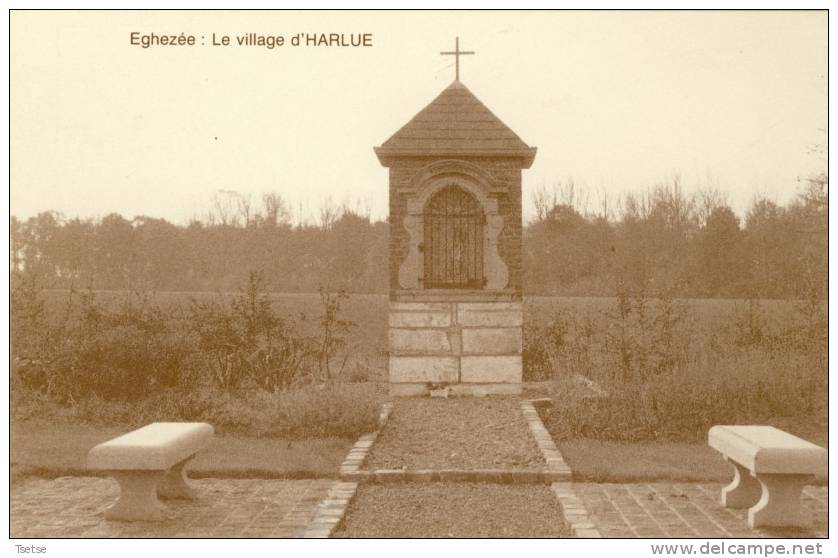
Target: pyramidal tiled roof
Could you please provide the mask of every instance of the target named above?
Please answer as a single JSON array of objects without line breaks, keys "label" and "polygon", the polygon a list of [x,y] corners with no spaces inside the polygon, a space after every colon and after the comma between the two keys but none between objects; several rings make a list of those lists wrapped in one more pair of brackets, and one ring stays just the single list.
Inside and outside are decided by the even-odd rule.
[{"label": "pyramidal tiled roof", "polygon": [[528,145],[496,116],[461,82],[456,80],[375,151],[384,164],[390,156],[457,155],[488,156],[508,156],[524,158],[527,167],[532,163],[536,149]]}]

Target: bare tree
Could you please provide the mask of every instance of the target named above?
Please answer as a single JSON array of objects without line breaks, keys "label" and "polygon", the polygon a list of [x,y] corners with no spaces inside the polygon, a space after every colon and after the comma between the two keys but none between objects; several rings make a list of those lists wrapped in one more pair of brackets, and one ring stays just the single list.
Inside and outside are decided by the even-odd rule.
[{"label": "bare tree", "polygon": [[675,175],[669,184],[662,184],[655,187],[650,194],[650,209],[656,217],[662,219],[664,223],[669,229],[677,231],[685,231],[695,218],[695,200],[685,194],[681,182],[680,176]]},{"label": "bare tree", "polygon": [[700,189],[694,194],[696,215],[699,227],[704,228],[709,218],[717,208],[728,206],[727,200],[727,196],[715,187],[709,186]]},{"label": "bare tree", "polygon": [[611,220],[611,212],[612,210],[609,205],[609,198],[607,190],[603,187],[598,190],[598,201],[599,209],[596,217],[603,220],[607,222]]},{"label": "bare tree", "polygon": [[560,203],[576,210],[581,215],[586,215],[590,212],[588,210],[590,198],[589,192],[583,188],[578,188],[573,178],[569,178],[568,180],[558,185],[559,193]]},{"label": "bare tree", "polygon": [[371,214],[370,206],[370,202],[368,198],[355,198],[353,201],[347,198],[341,205],[340,214],[342,215],[350,213],[362,217],[369,219]]},{"label": "bare tree", "polygon": [[234,194],[238,215],[242,219],[242,224],[246,227],[250,226],[252,221],[252,202],[250,194],[243,194],[235,191]]},{"label": "bare tree", "polygon": [[622,221],[634,221],[647,219],[650,214],[650,205],[648,193],[642,193],[638,194],[631,192],[627,192],[623,197],[620,204],[620,216]]},{"label": "bare tree", "polygon": [[322,230],[329,230],[339,218],[341,210],[335,204],[333,200],[330,196],[322,200],[318,211],[319,213],[319,225]]},{"label": "bare tree", "polygon": [[234,226],[238,226],[237,209],[234,205],[239,193],[231,190],[218,190],[213,197],[212,204],[207,216],[208,223],[211,225]]},{"label": "bare tree", "polygon": [[262,195],[262,200],[264,215],[264,220],[268,225],[273,226],[283,223],[288,223],[291,219],[291,211],[286,201],[278,193],[272,192],[267,192]]},{"label": "bare tree", "polygon": [[549,190],[544,183],[532,193],[532,199],[536,212],[536,217],[537,221],[542,221],[546,218],[550,211],[558,202],[555,188]]},{"label": "bare tree", "polygon": [[570,179],[564,183],[559,183],[558,187],[560,199],[560,203],[569,207],[575,208],[576,198],[576,189],[574,179]]}]

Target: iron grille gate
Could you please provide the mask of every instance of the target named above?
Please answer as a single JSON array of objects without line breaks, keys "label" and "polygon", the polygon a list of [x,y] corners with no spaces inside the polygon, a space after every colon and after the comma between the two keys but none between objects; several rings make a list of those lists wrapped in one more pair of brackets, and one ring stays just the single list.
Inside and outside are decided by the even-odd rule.
[{"label": "iron grille gate", "polygon": [[471,194],[456,186],[451,185],[444,188],[435,194],[428,203],[424,215],[424,272],[423,285],[425,289],[456,288],[484,288],[483,261],[483,227],[485,219],[479,203]]}]

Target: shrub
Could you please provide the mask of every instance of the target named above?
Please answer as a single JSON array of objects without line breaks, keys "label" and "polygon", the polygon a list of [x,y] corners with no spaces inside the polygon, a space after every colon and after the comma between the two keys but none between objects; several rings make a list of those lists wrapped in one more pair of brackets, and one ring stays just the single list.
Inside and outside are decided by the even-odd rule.
[{"label": "shrub", "polygon": [[675,302],[668,293],[664,292],[657,298],[649,298],[644,288],[632,293],[622,283],[618,283],[615,309],[606,314],[608,323],[606,332],[605,351],[609,358],[605,366],[605,378],[624,382],[643,381],[673,372],[677,366],[686,364],[690,336],[685,319],[688,308]]},{"label": "shrub", "polygon": [[553,379],[561,375],[579,374],[589,376],[599,363],[595,362],[592,350],[595,345],[595,326],[588,316],[576,318],[567,313],[558,312],[539,322],[525,322],[523,330],[523,349],[522,354],[524,381],[540,381]]},{"label": "shrub", "polygon": [[565,347],[565,339],[567,332],[567,323],[559,313],[552,316],[544,323],[525,322],[523,329],[523,345],[522,356],[523,376],[525,381],[541,381],[553,378],[558,366],[558,356]]},{"label": "shrub", "polygon": [[93,396],[83,399],[75,407],[75,416],[84,421],[99,424],[122,424],[137,426],[156,421],[197,421],[210,423],[221,432],[234,432],[252,436],[279,437],[286,439],[300,439],[322,437],[355,437],[376,428],[382,394],[367,385],[335,383],[309,385],[275,393],[254,391],[232,394],[213,389],[184,390],[180,389],[163,390],[140,401],[132,403],[118,403]]},{"label": "shrub", "polygon": [[356,357],[349,366],[345,368],[343,376],[344,381],[355,383],[364,383],[378,380],[374,363],[368,358]]},{"label": "shrub", "polygon": [[711,425],[719,424],[765,422],[776,417],[807,416],[820,412],[826,400],[826,373],[809,356],[788,353],[773,355],[755,351],[735,355],[713,356],[710,362],[695,362],[676,373],[641,382],[609,384],[605,396],[591,396],[578,390],[556,388],[556,404],[550,415],[551,426],[564,438],[580,437],[626,441],[649,440],[678,440],[695,441],[703,439]]},{"label": "shrub", "polygon": [[253,422],[254,432],[264,435],[277,436],[285,438],[303,438],[332,436],[345,437],[353,437],[365,432],[373,431],[376,427],[380,408],[381,394],[367,385],[328,382],[324,384],[316,384],[278,394],[259,397],[253,403],[263,403],[264,413],[260,411]]},{"label": "shrub", "polygon": [[743,347],[756,346],[762,344],[766,337],[765,328],[766,330],[765,318],[758,300],[752,299],[748,299],[742,308],[737,305],[734,312],[734,320],[733,324],[735,333],[734,342],[737,346]]},{"label": "shrub", "polygon": [[37,276],[30,273],[15,273],[12,277],[10,324],[11,343],[15,351],[25,354],[32,352],[42,342],[46,330],[45,305],[41,295],[42,287]]},{"label": "shrub", "polygon": [[737,307],[734,313],[734,345],[748,349],[757,349],[770,352],[794,352],[819,356],[825,359],[828,351],[828,321],[825,304],[816,295],[806,299],[790,302],[791,312],[779,327],[769,328],[764,310],[758,300],[748,299],[743,308]]},{"label": "shrub", "polygon": [[[185,371],[191,350],[191,341],[170,325],[171,316],[149,302],[147,297],[136,298],[136,293],[129,293],[125,300],[113,310],[106,309],[98,303],[93,295],[88,293],[80,297],[77,319],[66,319],[54,325],[44,325],[40,338],[30,338],[30,343],[23,343],[13,367],[14,373],[27,388],[44,393],[61,402],[74,403],[91,396],[107,400],[127,401],[139,399],[161,388],[182,385],[189,376]],[[73,304],[71,292],[68,308]]]},{"label": "shrub", "polygon": [[[350,296],[342,289],[335,292],[321,285],[319,291],[323,313],[320,320],[320,336],[317,342],[318,349],[317,354],[318,363],[321,379],[332,380],[331,362],[338,352],[346,346],[346,340],[344,336],[349,333],[356,324],[340,317],[342,301],[347,300]],[[349,355],[346,354],[338,374],[342,373]]]},{"label": "shrub", "polygon": [[[593,394],[587,389],[566,381],[562,374],[554,375],[556,405],[550,416],[551,428],[562,436],[620,440],[702,440],[712,424],[767,422],[780,417],[796,417],[810,420],[811,415],[822,412],[826,404],[827,355],[825,306],[818,301],[760,303],[752,300],[737,306],[730,320],[723,315],[705,324],[703,331],[696,332],[696,319],[687,303],[678,303],[665,296],[649,300],[642,291],[633,293],[623,290],[611,311],[600,312],[599,327],[593,327],[589,318],[576,313],[557,314],[541,323],[561,323],[561,342],[550,365],[588,376],[605,388],[605,395]],[[546,355],[550,335],[534,337]],[[777,319],[767,319],[764,307],[775,309]],[[702,308],[713,308],[712,303],[702,303]]]},{"label": "shrub", "polygon": [[[14,396],[13,414],[17,417],[58,416],[54,403],[64,404],[63,412],[87,422],[134,425],[163,420],[207,421],[223,429],[252,434],[289,437],[352,436],[375,427],[380,394],[366,384],[314,383],[317,365],[333,357],[351,323],[339,319],[340,302],[346,295],[323,295],[325,342],[315,345],[312,339],[297,334],[293,323],[287,322],[273,312],[259,273],[252,273],[246,289],[229,302],[194,302],[184,316],[176,305],[165,311],[152,303],[149,296],[133,291],[111,304],[103,304],[91,293],[69,293],[66,312],[56,320],[48,320],[37,283],[21,282],[16,293],[14,351],[11,374]],[[369,379],[369,363],[358,364],[345,375],[358,382]]]},{"label": "shrub", "polygon": [[199,358],[213,383],[220,389],[230,392],[240,389],[247,382],[269,392],[286,389],[310,373],[308,366],[313,354],[311,341],[294,333],[294,328],[274,313],[264,289],[264,282],[260,273],[251,272],[248,284],[244,292],[234,298],[229,305],[213,301],[200,303],[192,299],[189,322],[199,341]]}]

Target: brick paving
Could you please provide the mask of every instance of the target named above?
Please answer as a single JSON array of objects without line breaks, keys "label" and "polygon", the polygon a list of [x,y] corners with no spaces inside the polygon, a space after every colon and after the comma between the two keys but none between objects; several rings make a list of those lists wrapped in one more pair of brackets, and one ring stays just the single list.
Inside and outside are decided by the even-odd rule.
[{"label": "brick paving", "polygon": [[[332,480],[199,479],[190,481],[200,494],[196,501],[171,501],[166,504],[169,521],[158,523],[128,523],[105,521],[101,513],[117,499],[118,485],[111,479],[87,477],[63,477],[56,479],[29,479],[12,485],[10,498],[11,510],[11,536],[17,538],[154,537],[302,537],[314,519],[318,506],[340,482]],[[588,513],[591,521],[604,537],[682,538],[827,537],[828,487],[806,486],[802,503],[812,512],[813,526],[810,531],[750,530],[747,525],[747,510],[724,509],[718,501],[722,484],[715,483],[679,483],[660,482],[627,484],[605,483],[573,483],[575,491]]]},{"label": "brick paving", "polygon": [[661,538],[704,538],[803,537],[827,537],[827,524],[828,491],[826,487],[807,486],[804,490],[802,503],[811,511],[813,522],[811,530],[751,530],[747,524],[747,509],[725,509],[719,502],[721,483],[680,483],[660,482],[643,484],[585,483],[574,484],[575,490],[584,504],[591,518],[603,537],[610,538],[622,537]]},{"label": "brick paving", "polygon": [[57,479],[29,479],[12,485],[10,497],[11,536],[18,538],[151,537],[300,537],[314,517],[319,504],[338,481],[329,479],[321,480],[200,479],[190,481],[200,495],[195,501],[169,501],[165,503],[169,520],[157,523],[141,522],[130,523],[109,521],[102,518],[103,511],[116,501],[119,491],[117,483],[111,479],[88,477],[62,477]]},{"label": "brick paving", "polygon": [[[56,479],[29,479],[12,484],[10,498],[10,533],[13,538],[169,537],[329,537],[339,525],[343,536],[395,536],[396,528],[381,529],[389,518],[404,524],[409,509],[427,499],[421,495],[465,485],[462,478],[443,478],[444,471],[426,471],[440,478],[411,478],[426,482],[412,485],[401,482],[362,488],[387,494],[403,486],[416,486],[402,511],[393,514],[388,497],[353,501],[358,484],[327,479],[313,480],[213,479],[192,480],[199,497],[193,501],[169,501],[165,510],[169,520],[157,523],[106,521],[102,513],[116,501],[120,489],[113,479],[89,477],[63,477]],[[803,505],[810,510],[813,521],[811,530],[751,530],[747,524],[747,509],[724,509],[719,502],[721,483],[574,483],[568,479],[551,484],[558,506],[550,530],[511,532],[506,536],[562,536],[620,538],[742,538],[765,537],[827,537],[828,525],[828,488],[807,485],[803,494]],[[496,518],[488,510],[503,500],[540,490],[536,485],[552,479],[537,477],[545,471],[502,471],[510,475],[487,478],[475,488],[475,494],[501,491],[506,497],[495,495],[476,517],[490,527]],[[558,450],[547,437],[535,411],[527,402],[521,407],[548,465],[553,461],[563,480],[566,466]],[[341,467],[341,476],[357,474],[378,433],[361,437]],[[440,497],[430,497],[431,519],[450,508],[458,519],[466,512],[456,510],[456,505],[469,504],[469,496],[440,507]],[[360,517],[342,517],[351,500],[355,516],[363,516],[374,531],[346,530],[346,524],[358,523]],[[514,482],[512,474],[536,473],[535,485],[502,486]],[[530,498],[511,506],[525,515],[538,508]],[[468,530],[471,536],[504,536],[501,528],[491,529],[487,532]],[[410,536],[436,536],[422,527]],[[385,408],[380,423],[386,421],[390,408]],[[414,517],[406,525],[418,523]]]}]

